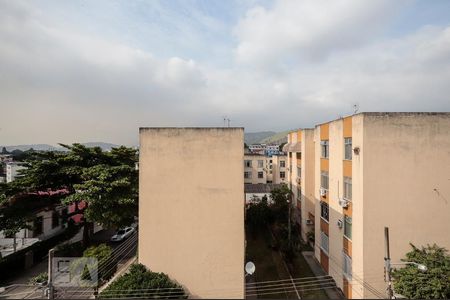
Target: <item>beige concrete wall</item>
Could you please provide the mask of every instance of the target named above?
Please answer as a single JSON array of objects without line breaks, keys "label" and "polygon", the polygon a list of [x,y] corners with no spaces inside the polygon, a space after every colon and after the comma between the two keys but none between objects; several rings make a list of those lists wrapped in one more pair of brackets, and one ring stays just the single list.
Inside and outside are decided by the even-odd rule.
[{"label": "beige concrete wall", "polygon": [[320,187],[320,158],[321,154],[320,143],[320,126],[316,126],[314,130],[314,192],[315,214],[315,248],[314,250],[316,259],[320,262],[320,222],[321,218],[320,201],[320,195],[319,191]]},{"label": "beige concrete wall", "polygon": [[[289,183],[288,179],[289,173],[287,167],[289,166],[287,156],[283,155],[276,155],[272,156],[272,173],[273,183],[276,184],[284,183],[287,184]],[[280,172],[285,172],[285,178],[280,178]],[[285,161],[285,167],[281,167],[280,163],[281,161]]]},{"label": "beige concrete wall", "polygon": [[[252,172],[252,177],[250,178],[244,178],[244,183],[249,184],[256,184],[263,183],[263,184],[267,183],[267,176],[268,170],[266,167],[266,157],[262,155],[253,155],[247,154],[245,155],[244,156],[244,172]],[[248,160],[252,161],[252,167],[250,168],[245,167],[245,161]],[[258,167],[258,161],[262,161],[263,163],[263,167]],[[262,172],[263,174],[263,178],[258,178],[258,172]]]},{"label": "beige concrete wall", "polygon": [[[387,225],[390,230],[390,244],[392,261],[399,261],[410,249],[409,242],[419,246],[435,243],[450,250],[450,114],[364,114],[364,147],[362,151],[364,158],[364,241],[364,274],[367,278],[372,276],[371,280],[367,279],[378,291],[384,291],[383,275],[384,240],[383,229]],[[373,297],[367,291],[364,296]]]},{"label": "beige concrete wall", "polygon": [[369,279],[364,277],[364,243],[364,232],[365,224],[363,221],[364,203],[363,199],[364,185],[363,186],[364,154],[365,142],[363,133],[364,123],[363,115],[359,114],[352,117],[352,148],[360,148],[361,150],[359,155],[352,154],[352,274],[352,294],[353,298],[360,298],[367,297],[362,284]]},{"label": "beige concrete wall", "polygon": [[329,273],[334,279],[338,287],[342,289],[343,287],[343,251],[343,228],[339,228],[337,224],[339,220],[343,220],[343,215],[342,208],[339,204],[339,199],[342,198],[343,192],[343,123],[342,119],[340,119],[329,123],[329,188],[327,198],[328,196],[329,208]]},{"label": "beige concrete wall", "polygon": [[154,271],[166,273],[185,287],[193,298],[244,298],[244,224],[243,135],[243,128],[140,128],[139,235],[139,261]]},{"label": "beige concrete wall", "polygon": [[302,201],[302,239],[307,240],[306,233],[310,231],[314,231],[314,226],[306,225],[306,220],[309,219],[309,213],[312,213],[315,217],[315,178],[314,174],[315,160],[314,129],[303,129],[301,133],[302,135],[302,143],[301,148],[302,150],[301,173]]}]

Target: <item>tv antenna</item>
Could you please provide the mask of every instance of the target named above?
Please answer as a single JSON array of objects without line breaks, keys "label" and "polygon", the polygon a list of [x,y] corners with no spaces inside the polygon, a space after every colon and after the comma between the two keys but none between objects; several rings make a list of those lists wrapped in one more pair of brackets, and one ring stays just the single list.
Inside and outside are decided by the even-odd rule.
[{"label": "tv antenna", "polygon": [[359,105],[358,104],[354,104],[353,106],[354,110],[354,114],[356,114],[359,110]]},{"label": "tv antenna", "polygon": [[230,127],[230,124],[231,120],[226,116],[223,117],[224,127]]}]

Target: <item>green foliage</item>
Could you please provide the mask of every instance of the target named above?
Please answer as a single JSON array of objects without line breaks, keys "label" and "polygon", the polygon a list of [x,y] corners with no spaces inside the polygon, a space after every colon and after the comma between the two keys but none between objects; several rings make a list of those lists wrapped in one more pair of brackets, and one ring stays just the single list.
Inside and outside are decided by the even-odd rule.
[{"label": "green foliage", "polygon": [[274,189],[271,193],[271,199],[273,202],[271,208],[277,221],[285,225],[288,221],[288,217],[289,205],[288,201],[291,201],[292,195],[291,190],[284,184],[282,184],[281,187]]},{"label": "green foliage", "polygon": [[99,294],[99,298],[130,298],[128,297],[143,298],[173,299],[182,298],[188,298],[182,287],[178,284],[174,282],[165,274],[152,272],[146,269],[146,267],[141,264],[133,264],[130,268],[129,272],[123,275],[113,282],[103,291]]},{"label": "green foliage", "polygon": [[267,197],[264,196],[260,201],[253,201],[247,206],[246,215],[246,224],[248,229],[254,234],[263,229],[269,224],[273,221],[273,215],[272,211],[269,207]]},{"label": "green foliage", "polygon": [[[117,269],[117,263],[116,258],[113,257],[113,252],[111,247],[105,244],[101,244],[97,246],[92,246],[87,249],[83,252],[83,257],[89,257],[96,258],[98,262],[98,278],[106,280],[113,276]],[[88,271],[86,269],[82,276],[83,278],[87,277]]]},{"label": "green foliage", "polygon": [[138,171],[134,168],[138,158],[136,150],[125,147],[114,148],[109,152],[105,152],[99,147],[88,148],[80,144],[63,145],[68,151],[28,152],[25,161],[26,169],[21,170],[21,177],[9,184],[0,185],[0,228],[17,232],[31,221],[32,216],[35,193],[41,191],[49,191],[66,190],[67,194],[52,195],[53,204],[72,203],[84,201],[88,204],[85,210],[85,217],[87,222],[96,222],[107,227],[120,227],[131,224],[137,214],[138,196]]},{"label": "green foliage", "polygon": [[394,285],[394,291],[411,299],[446,299],[450,298],[450,257],[447,253],[448,251],[444,248],[439,247],[435,244],[430,246],[418,248],[411,244],[412,250],[406,254],[406,258],[402,261],[415,262],[427,266],[428,270],[424,272],[420,271],[415,265],[408,265],[402,268],[393,271]]},{"label": "green foliage", "polygon": [[55,256],[64,257],[77,257],[82,256],[84,249],[83,245],[80,240],[80,242],[73,243],[71,244],[67,243],[58,245],[55,249]]},{"label": "green foliage", "polygon": [[46,283],[48,280],[48,273],[46,272],[44,272],[37,275],[38,276],[33,277],[29,280],[29,284],[34,285],[39,285],[46,284]]}]

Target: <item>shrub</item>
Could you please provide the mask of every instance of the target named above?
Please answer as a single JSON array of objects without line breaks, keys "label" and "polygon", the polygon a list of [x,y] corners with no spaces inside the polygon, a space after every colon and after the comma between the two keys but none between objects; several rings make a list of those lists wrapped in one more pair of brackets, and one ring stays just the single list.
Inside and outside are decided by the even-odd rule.
[{"label": "shrub", "polygon": [[[113,276],[117,269],[117,259],[113,256],[113,252],[111,247],[105,244],[101,244],[97,246],[92,246],[87,249],[83,252],[83,257],[92,257],[97,259],[98,263],[98,278],[100,279],[107,280]],[[83,273],[83,277],[87,277],[87,269],[84,275]]]},{"label": "shrub", "polygon": [[48,273],[46,272],[44,272],[37,275],[38,276],[33,277],[29,280],[29,284],[34,285],[42,285],[47,283],[48,279]]},{"label": "shrub", "polygon": [[103,291],[99,294],[99,298],[127,298],[131,297],[138,298],[147,298],[170,299],[187,298],[187,295],[181,286],[173,281],[164,273],[157,273],[149,271],[143,264],[133,264],[130,268],[129,272],[123,275],[113,282]]},{"label": "shrub", "polygon": [[82,241],[70,244],[62,244],[58,245],[55,249],[55,256],[62,257],[77,257],[82,256],[83,252],[85,249],[83,246]]}]

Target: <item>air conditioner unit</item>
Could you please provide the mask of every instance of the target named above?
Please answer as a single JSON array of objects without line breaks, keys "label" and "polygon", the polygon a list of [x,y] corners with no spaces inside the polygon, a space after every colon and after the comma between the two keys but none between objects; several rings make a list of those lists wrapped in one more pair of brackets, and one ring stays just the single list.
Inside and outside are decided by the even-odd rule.
[{"label": "air conditioner unit", "polygon": [[344,208],[347,208],[348,206],[348,201],[344,199],[340,199],[339,201],[339,205]]},{"label": "air conditioner unit", "polygon": [[342,220],[338,220],[337,222],[337,226],[340,228],[344,227],[343,226],[343,224]]},{"label": "air conditioner unit", "polygon": [[306,225],[314,225],[314,221],[309,219],[306,220]]},{"label": "air conditioner unit", "polygon": [[325,197],[327,192],[327,190],[323,188],[320,188],[320,196]]}]

